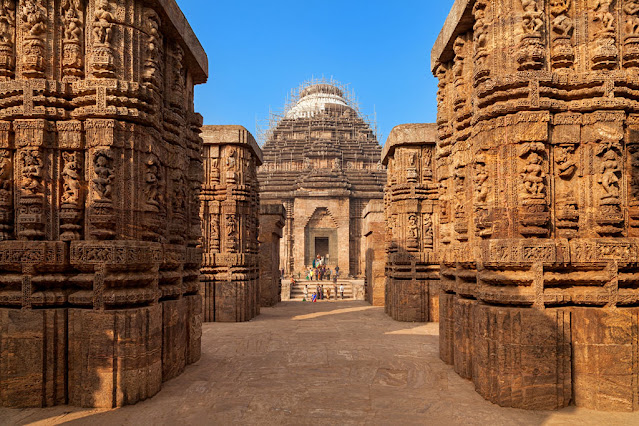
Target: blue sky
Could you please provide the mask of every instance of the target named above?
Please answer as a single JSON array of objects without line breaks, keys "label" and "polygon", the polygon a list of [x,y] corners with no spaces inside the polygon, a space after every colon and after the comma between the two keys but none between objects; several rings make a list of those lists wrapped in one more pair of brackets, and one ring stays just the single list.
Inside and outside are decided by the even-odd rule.
[{"label": "blue sky", "polygon": [[382,145],[393,126],[404,123],[434,121],[436,114],[436,81],[430,73],[430,51],[454,0],[400,0],[396,1],[324,0],[320,1],[288,0],[261,1],[177,0],[208,55],[209,61],[209,82],[196,88],[196,110],[203,115],[205,124],[241,124],[256,135],[256,121],[268,118],[269,108],[280,109],[291,89],[312,77],[331,77],[350,86],[357,96],[363,113],[372,116],[376,110],[378,127],[382,134]]}]

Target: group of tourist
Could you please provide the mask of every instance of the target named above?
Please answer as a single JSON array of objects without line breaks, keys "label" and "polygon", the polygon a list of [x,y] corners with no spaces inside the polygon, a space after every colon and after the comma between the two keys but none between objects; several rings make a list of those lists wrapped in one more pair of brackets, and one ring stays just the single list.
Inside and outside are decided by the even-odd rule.
[{"label": "group of tourist", "polygon": [[307,272],[306,279],[311,281],[315,280],[319,281],[324,280],[330,281],[332,276],[334,281],[336,281],[339,275],[339,266],[336,266],[334,272],[327,266],[325,262],[325,258],[318,255],[313,261],[312,265],[308,267]]},{"label": "group of tourist", "polygon": [[[335,279],[333,282],[333,292],[331,293],[331,287],[329,286],[324,287],[324,285],[317,284],[315,291],[311,296],[309,301],[309,291],[308,284],[304,285],[303,295],[304,293],[303,301],[307,301],[316,302],[319,300],[331,300],[331,294],[334,295],[332,300],[337,300],[338,294],[338,289]],[[344,287],[342,283],[339,287],[339,293],[343,301],[344,298]]]}]

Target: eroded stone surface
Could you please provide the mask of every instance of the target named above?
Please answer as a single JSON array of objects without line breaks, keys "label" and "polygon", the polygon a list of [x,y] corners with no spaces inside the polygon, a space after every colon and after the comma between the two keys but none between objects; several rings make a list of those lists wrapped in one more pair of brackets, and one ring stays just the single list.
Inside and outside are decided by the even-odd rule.
[{"label": "eroded stone surface", "polygon": [[[216,323],[203,325],[203,357],[178,377],[164,384],[162,389],[152,400],[115,410],[87,410],[65,407],[32,410],[0,409],[0,424],[26,424],[42,420],[44,425],[68,422],[82,425],[155,424],[352,424],[517,425],[568,425],[637,424],[639,420],[638,413],[605,413],[574,407],[554,412],[504,408],[485,400],[476,393],[472,382],[461,378],[439,359],[437,323],[407,324],[394,321],[379,307],[372,307],[366,302],[329,302],[317,303],[283,302],[272,308],[262,308],[260,316],[248,323]],[[516,374],[513,369],[501,373]]]},{"label": "eroded stone surface", "polygon": [[280,241],[282,237],[282,228],[284,227],[286,218],[286,212],[283,205],[279,204],[260,204],[259,250],[260,262],[260,286],[259,290],[260,296],[260,306],[267,307],[274,306],[282,300],[282,292],[280,264]]},{"label": "eroded stone surface", "polygon": [[457,0],[433,50],[432,72],[439,78],[436,165],[436,178],[440,186],[441,295],[440,354],[463,377],[471,378],[481,396],[507,407],[558,409],[569,404],[601,410],[638,410],[639,370],[632,354],[637,347],[637,274],[639,266],[639,108],[633,88],[638,82],[639,50],[639,8],[635,1]]}]

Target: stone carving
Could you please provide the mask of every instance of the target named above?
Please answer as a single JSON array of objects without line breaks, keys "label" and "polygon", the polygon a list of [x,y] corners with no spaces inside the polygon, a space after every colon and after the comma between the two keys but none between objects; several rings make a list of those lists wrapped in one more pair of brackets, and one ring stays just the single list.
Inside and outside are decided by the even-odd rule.
[{"label": "stone carving", "polygon": [[550,0],[550,6],[551,20],[550,25],[551,29],[552,45],[551,59],[553,68],[557,69],[564,68],[570,68],[574,63],[574,51],[572,45],[572,36],[574,29],[574,21],[570,15],[572,0]]},{"label": "stone carving", "polygon": [[21,187],[23,195],[36,195],[41,194],[43,188],[42,183],[44,177],[42,173],[43,163],[40,152],[36,149],[31,149],[22,152],[21,158],[22,160],[22,172]]},{"label": "stone carving", "polygon": [[112,191],[114,175],[113,153],[107,149],[105,150],[101,150],[96,152],[93,159],[94,165],[94,174],[91,187],[93,199],[97,201],[112,201]]},{"label": "stone carving", "polygon": [[[638,370],[631,360],[634,325],[630,319],[638,315],[639,292],[633,283],[639,260],[639,112],[633,96],[639,62],[639,2],[632,0],[491,0],[487,5],[457,1],[432,54],[432,72],[439,79],[435,179],[440,188],[433,214],[435,251],[440,261],[439,325],[440,357],[461,376],[472,381],[477,392],[497,405],[529,409],[558,409],[568,405],[608,411],[636,411],[638,385],[628,378],[617,383],[617,377],[633,377]],[[468,84],[481,63],[475,56],[485,34],[490,78],[478,84]],[[414,287],[397,287],[396,299],[407,300],[416,293]],[[409,272],[408,259],[402,263],[405,281],[418,279],[418,269]],[[470,62],[463,41],[472,39],[476,49]],[[406,208],[387,201],[388,217]],[[400,247],[406,247],[401,225],[393,237]],[[419,235],[420,247],[428,244],[425,232]],[[463,233],[466,223],[474,223],[474,232]],[[396,273],[391,262],[387,267],[389,277]],[[594,348],[603,356],[593,358]],[[428,214],[422,205],[417,213]],[[615,381],[615,386],[600,386]],[[612,329],[617,337],[609,338]]]},{"label": "stone carving", "polygon": [[[182,171],[186,221],[199,224],[199,203],[193,203],[201,184],[201,117],[193,111],[193,86],[207,81],[206,56],[174,2],[94,0],[0,0],[0,98],[4,99],[0,111],[0,211],[0,360],[0,405],[20,407],[70,404],[85,407],[118,407],[151,397],[159,391],[163,382],[176,376],[200,357],[202,301],[199,291],[200,247],[192,229],[180,229],[183,241],[174,239],[173,194],[170,178],[178,170]],[[158,46],[180,44],[183,50],[182,67],[184,90],[176,95],[170,87],[154,90],[145,79],[145,65],[150,58],[149,37],[155,37]],[[179,114],[170,107],[170,97],[181,103]],[[161,53],[157,63],[168,66]],[[167,20],[150,22],[155,15]]]},{"label": "stone carving", "polygon": [[159,193],[161,179],[160,168],[157,157],[150,155],[146,162],[144,195],[147,211],[156,212],[160,212],[160,191]]},{"label": "stone carving", "polygon": [[543,32],[545,28],[545,18],[544,13],[539,7],[537,0],[520,0],[523,11],[522,18],[522,24],[523,34],[521,38],[517,59],[520,71],[529,70],[539,70],[544,66],[545,56],[542,41]]},{"label": "stone carving", "polygon": [[[386,252],[385,261],[385,308],[388,315],[399,321],[436,321],[439,317],[438,303],[439,293],[439,258],[440,242],[436,240],[437,226],[441,213],[435,208],[439,195],[439,186],[433,183],[433,153],[437,140],[437,126],[430,124],[408,124],[395,127],[388,138],[382,157],[389,174],[384,197],[384,214],[386,219],[385,246]],[[415,176],[428,177],[416,180]],[[418,152],[423,154],[420,162]],[[415,170],[409,173],[411,167]]]},{"label": "stone carving", "polygon": [[161,72],[160,68],[162,59],[161,53],[162,43],[162,39],[160,29],[161,21],[156,12],[151,9],[149,9],[147,13],[147,33],[146,56],[144,67],[144,81],[154,87],[159,88],[161,84]]},{"label": "stone carving", "polygon": [[10,240],[13,232],[13,181],[13,166],[11,156],[11,151],[7,150],[0,150],[0,241]]},{"label": "stone carving", "polygon": [[64,0],[62,3],[62,19],[64,26],[63,51],[63,71],[66,81],[75,81],[83,76],[83,47],[82,43],[83,39],[83,11],[81,7],[80,0]]},{"label": "stone carving", "polygon": [[45,65],[44,37],[47,30],[47,12],[44,4],[44,0],[26,0],[20,3],[21,7],[20,13],[21,25],[21,29],[23,33],[23,44],[22,48],[23,68],[22,72],[25,77],[40,78],[44,76]]},{"label": "stone carving", "polygon": [[592,8],[593,23],[595,23],[593,36],[595,41],[592,53],[592,69],[597,70],[614,68],[617,64],[619,51],[616,42],[616,38],[615,17],[611,9],[612,0],[594,0]]},{"label": "stone carving", "polygon": [[61,241],[69,241],[80,240],[82,227],[81,222],[83,207],[83,203],[81,189],[83,172],[80,154],[76,152],[62,152],[63,162],[61,175],[62,177],[62,186],[60,224],[61,233],[60,238]]},{"label": "stone carving", "polygon": [[114,53],[111,45],[113,37],[115,25],[115,18],[112,12],[112,8],[110,0],[96,0],[92,26],[93,40],[92,68],[94,77],[111,78],[115,76]]},{"label": "stone carving", "polygon": [[[205,322],[233,322],[248,321],[259,314],[260,300],[268,299],[270,304],[279,294],[279,285],[273,289],[275,277],[271,260],[259,261],[262,257],[258,252],[258,233],[260,209],[257,178],[254,171],[261,162],[262,154],[251,134],[242,126],[204,126],[204,181],[210,183],[204,186],[200,193],[202,225],[201,229],[204,260],[201,268],[204,318]],[[263,299],[259,293],[263,279],[268,282]],[[266,243],[271,235],[263,235],[259,243]]]},{"label": "stone carving", "polygon": [[14,0],[3,0],[0,4],[0,79],[6,80],[13,77],[15,68],[14,54],[15,40],[16,10],[16,4]]}]

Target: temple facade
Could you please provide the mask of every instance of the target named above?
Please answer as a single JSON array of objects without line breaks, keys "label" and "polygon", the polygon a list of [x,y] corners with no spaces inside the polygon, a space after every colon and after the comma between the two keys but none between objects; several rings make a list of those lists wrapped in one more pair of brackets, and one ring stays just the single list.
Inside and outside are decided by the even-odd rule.
[{"label": "temple facade", "polygon": [[287,275],[303,273],[317,255],[324,257],[327,265],[333,269],[339,265],[341,277],[359,277],[364,275],[364,253],[362,249],[362,220],[365,209],[371,200],[383,199],[383,190],[386,180],[386,172],[380,161],[381,148],[369,123],[360,115],[351,95],[336,83],[315,82],[302,85],[293,95],[292,100],[267,133],[263,147],[264,163],[258,171],[261,201],[283,203],[286,210],[286,219],[281,246],[281,266]]}]

